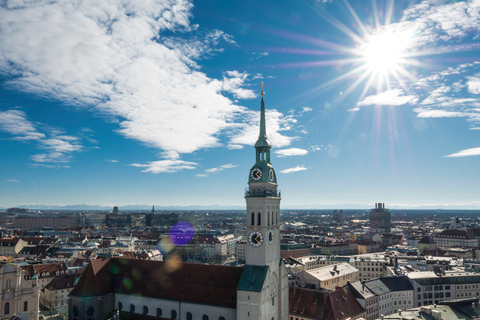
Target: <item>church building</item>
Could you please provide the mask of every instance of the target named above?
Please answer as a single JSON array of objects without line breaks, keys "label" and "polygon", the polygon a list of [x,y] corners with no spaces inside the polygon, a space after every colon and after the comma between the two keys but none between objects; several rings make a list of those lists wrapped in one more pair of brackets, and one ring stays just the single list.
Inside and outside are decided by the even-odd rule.
[{"label": "church building", "polygon": [[245,267],[239,267],[185,263],[176,260],[162,261],[139,260],[123,258],[98,259],[91,262],[70,294],[69,309],[69,319],[107,319],[119,312],[120,319],[124,319],[221,320],[287,320],[289,312],[288,303],[289,299],[288,276],[284,262],[280,257],[280,193],[277,187],[276,175],[270,160],[271,145],[266,136],[264,93],[262,89],[260,125],[260,134],[255,145],[256,157],[248,177],[248,188],[245,193],[246,205],[246,213],[247,243],[245,253]]}]

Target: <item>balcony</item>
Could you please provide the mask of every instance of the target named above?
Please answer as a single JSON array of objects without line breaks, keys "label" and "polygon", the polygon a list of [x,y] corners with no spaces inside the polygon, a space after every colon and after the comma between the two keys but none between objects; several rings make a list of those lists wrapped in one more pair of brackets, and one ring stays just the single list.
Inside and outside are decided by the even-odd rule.
[{"label": "balcony", "polygon": [[247,188],[245,190],[245,197],[274,197],[281,198],[281,192],[280,190],[272,189],[255,189],[249,190],[251,189]]}]

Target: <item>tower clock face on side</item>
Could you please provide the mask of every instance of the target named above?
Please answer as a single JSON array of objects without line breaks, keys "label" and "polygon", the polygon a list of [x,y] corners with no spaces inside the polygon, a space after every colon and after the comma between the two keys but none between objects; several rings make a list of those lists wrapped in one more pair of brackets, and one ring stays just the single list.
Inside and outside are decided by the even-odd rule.
[{"label": "tower clock face on side", "polygon": [[255,230],[250,233],[248,238],[250,243],[253,247],[258,247],[262,245],[264,238],[263,240],[263,236],[261,232]]},{"label": "tower clock face on side", "polygon": [[273,181],[274,179],[274,173],[273,169],[270,169],[269,172],[269,177],[270,181]]},{"label": "tower clock face on side", "polygon": [[268,240],[269,244],[272,244],[273,242],[273,237],[274,239],[273,235],[273,231],[271,230],[269,230],[268,233]]},{"label": "tower clock face on side", "polygon": [[257,181],[261,179],[262,177],[262,170],[258,169],[260,168],[255,168],[251,171],[251,175],[252,179]]}]

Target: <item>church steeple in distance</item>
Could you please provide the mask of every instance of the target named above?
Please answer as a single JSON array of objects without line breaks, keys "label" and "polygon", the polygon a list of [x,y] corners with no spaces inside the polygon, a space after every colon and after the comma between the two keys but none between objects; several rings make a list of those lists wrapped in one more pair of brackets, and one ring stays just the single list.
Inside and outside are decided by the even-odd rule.
[{"label": "church steeple in distance", "polygon": [[262,99],[261,99],[260,122],[260,130],[258,138],[255,144],[256,154],[256,161],[250,172],[249,183],[260,182],[267,182],[276,184],[276,176],[272,166],[270,162],[270,153],[271,145],[267,138],[266,129],[265,104],[264,100],[264,96],[265,92],[263,90],[264,86],[263,81],[261,85],[262,90],[261,93]]}]

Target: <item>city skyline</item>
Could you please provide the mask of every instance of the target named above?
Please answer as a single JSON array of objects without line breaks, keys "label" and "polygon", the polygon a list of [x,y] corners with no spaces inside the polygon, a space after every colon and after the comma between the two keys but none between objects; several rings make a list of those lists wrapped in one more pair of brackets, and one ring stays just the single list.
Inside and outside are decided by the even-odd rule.
[{"label": "city skyline", "polygon": [[283,4],[272,1],[229,2],[150,1],[121,4],[114,1],[7,3],[0,5],[0,143],[3,152],[0,173],[0,207],[87,204],[105,206],[141,205],[223,207],[244,206],[243,191],[247,186],[249,170],[255,161],[254,144],[258,136],[261,82],[265,83],[266,128],[284,208],[353,208],[349,204],[371,208],[378,201],[390,208],[438,208],[479,209],[480,139],[480,67],[478,34],[480,27],[480,1],[351,2],[347,1],[302,1]]}]

